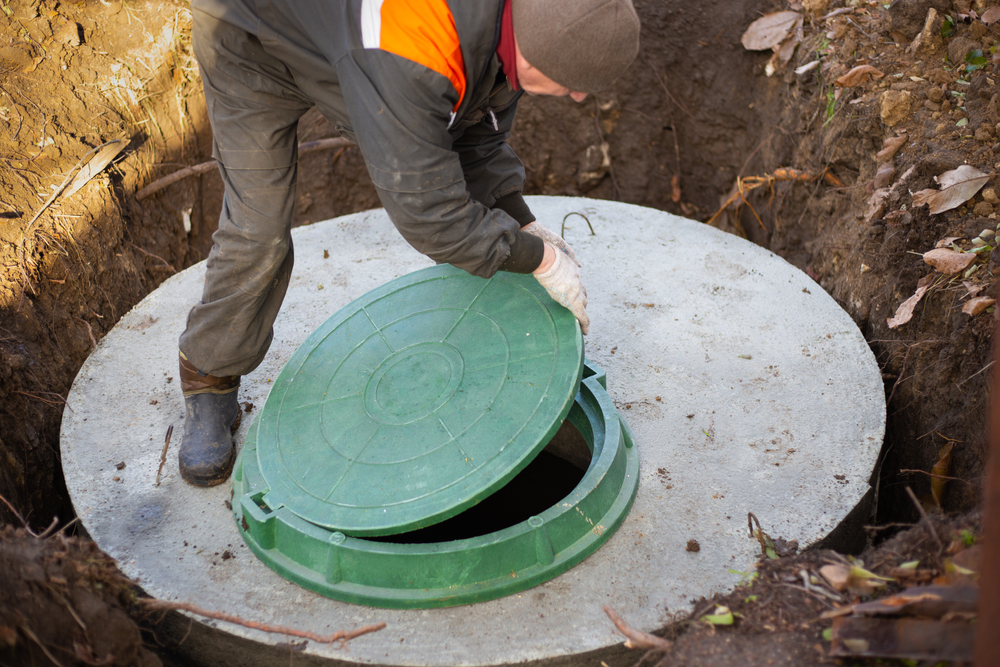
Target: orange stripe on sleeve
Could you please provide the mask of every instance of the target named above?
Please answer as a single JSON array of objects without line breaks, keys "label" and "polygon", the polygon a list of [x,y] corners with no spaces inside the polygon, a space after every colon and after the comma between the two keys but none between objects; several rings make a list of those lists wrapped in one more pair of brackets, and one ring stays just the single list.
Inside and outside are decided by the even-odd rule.
[{"label": "orange stripe on sleeve", "polygon": [[458,93],[458,101],[452,110],[457,111],[466,91],[466,80],[463,56],[453,17],[445,0],[384,0],[381,9],[381,26],[380,45],[381,49],[425,66],[447,78]]}]

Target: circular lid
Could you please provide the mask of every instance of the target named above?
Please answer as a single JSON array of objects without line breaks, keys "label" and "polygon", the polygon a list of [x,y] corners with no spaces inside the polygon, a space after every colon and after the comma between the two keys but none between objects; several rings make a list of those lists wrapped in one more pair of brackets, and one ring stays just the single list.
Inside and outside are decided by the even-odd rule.
[{"label": "circular lid", "polygon": [[309,522],[355,536],[393,535],[433,524],[457,514],[503,486],[542,450],[572,406],[583,369],[583,342],[578,323],[570,312],[554,302],[532,276],[500,272],[488,281],[445,264],[408,274],[344,306],[301,345],[278,376],[258,418],[257,459],[267,490],[261,501],[273,510],[283,506]]}]

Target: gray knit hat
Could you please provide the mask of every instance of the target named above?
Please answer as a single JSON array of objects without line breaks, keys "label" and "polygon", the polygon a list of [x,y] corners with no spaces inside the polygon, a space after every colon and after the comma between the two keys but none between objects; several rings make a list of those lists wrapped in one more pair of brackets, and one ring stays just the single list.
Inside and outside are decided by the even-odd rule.
[{"label": "gray knit hat", "polygon": [[512,0],[513,27],[521,53],[529,63],[547,77],[573,91],[592,93],[608,88],[634,59],[638,51],[640,23],[631,0]]}]

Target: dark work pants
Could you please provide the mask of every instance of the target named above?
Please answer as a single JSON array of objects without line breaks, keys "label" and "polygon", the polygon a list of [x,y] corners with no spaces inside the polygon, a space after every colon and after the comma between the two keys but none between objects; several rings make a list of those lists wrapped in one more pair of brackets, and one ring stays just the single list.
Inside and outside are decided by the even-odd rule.
[{"label": "dark work pants", "polygon": [[[262,362],[273,337],[272,327],[287,289],[294,259],[290,231],[294,205],[297,162],[296,122],[315,102],[296,84],[296,76],[285,63],[267,52],[255,36],[193,9],[194,50],[199,63],[214,140],[213,150],[226,189],[217,230],[214,234],[202,299],[189,313],[187,327],[179,341],[180,350],[203,373],[221,376],[248,374]],[[339,88],[329,92],[339,97]]]}]

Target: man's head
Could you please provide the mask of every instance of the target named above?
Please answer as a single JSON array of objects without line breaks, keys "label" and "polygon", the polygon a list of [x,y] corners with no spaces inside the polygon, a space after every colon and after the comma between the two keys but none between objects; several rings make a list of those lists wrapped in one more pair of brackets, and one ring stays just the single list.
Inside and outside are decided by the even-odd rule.
[{"label": "man's head", "polygon": [[518,77],[528,92],[532,92],[532,79],[524,80],[521,73],[524,65],[565,91],[540,93],[557,95],[570,94],[581,99],[585,93],[598,92],[607,88],[635,58],[639,44],[639,20],[630,0],[511,0],[514,32],[519,56]]}]

